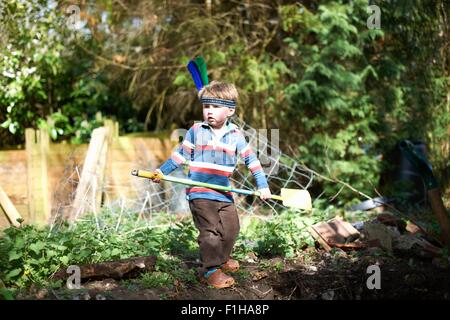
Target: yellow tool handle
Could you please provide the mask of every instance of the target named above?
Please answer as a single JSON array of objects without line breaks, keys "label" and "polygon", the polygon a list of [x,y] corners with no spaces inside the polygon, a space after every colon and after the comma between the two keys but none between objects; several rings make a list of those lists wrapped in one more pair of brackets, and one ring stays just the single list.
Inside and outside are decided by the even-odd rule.
[{"label": "yellow tool handle", "polygon": [[[270,198],[272,199],[279,200],[283,201],[283,198],[279,195],[271,195]],[[254,195],[259,196],[262,194],[258,191],[256,191],[255,190]]]},{"label": "yellow tool handle", "polygon": [[163,179],[164,175],[160,173],[147,171],[143,170],[133,170],[132,173],[133,175],[137,175],[140,177],[142,177],[150,179]]},{"label": "yellow tool handle", "polygon": [[[236,189],[229,187],[222,186],[206,183],[177,178],[176,177],[166,176],[160,173],[147,171],[143,170],[133,170],[131,175],[133,175],[150,179],[156,179],[165,180],[173,182],[180,183],[188,185],[201,186],[225,191],[229,191],[243,194],[250,195],[260,196],[262,194],[258,191],[246,190]],[[278,195],[271,195],[271,199],[279,200],[283,201],[282,197]]]}]

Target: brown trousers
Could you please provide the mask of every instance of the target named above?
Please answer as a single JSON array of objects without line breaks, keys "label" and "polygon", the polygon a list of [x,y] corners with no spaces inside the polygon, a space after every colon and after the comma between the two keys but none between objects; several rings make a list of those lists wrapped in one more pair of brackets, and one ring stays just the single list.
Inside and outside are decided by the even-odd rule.
[{"label": "brown trousers", "polygon": [[200,252],[200,260],[202,264],[199,272],[204,273],[210,268],[219,266],[228,261],[240,229],[239,218],[234,203],[224,202],[206,199],[194,199],[189,201],[190,209],[192,213],[194,223],[199,231],[198,241]]}]

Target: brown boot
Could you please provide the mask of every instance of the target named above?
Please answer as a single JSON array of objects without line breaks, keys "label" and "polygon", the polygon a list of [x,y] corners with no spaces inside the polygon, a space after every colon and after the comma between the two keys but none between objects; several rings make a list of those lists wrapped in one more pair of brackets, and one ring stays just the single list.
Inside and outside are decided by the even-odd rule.
[{"label": "brown boot", "polygon": [[234,278],[223,273],[221,269],[217,269],[217,270],[207,277],[202,276],[200,280],[201,280],[201,282],[209,285],[214,287],[218,289],[227,288],[232,286],[236,283],[235,282]]},{"label": "brown boot", "polygon": [[239,269],[239,262],[235,260],[231,259],[228,260],[228,261],[221,266],[222,271],[225,272],[237,272]]}]

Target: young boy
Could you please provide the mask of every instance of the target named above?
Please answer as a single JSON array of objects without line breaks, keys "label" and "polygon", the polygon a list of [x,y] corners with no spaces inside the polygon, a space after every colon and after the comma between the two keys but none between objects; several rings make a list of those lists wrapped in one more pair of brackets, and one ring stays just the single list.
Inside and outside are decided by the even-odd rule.
[{"label": "young boy", "polygon": [[[242,157],[246,165],[251,171],[255,179],[261,199],[268,199],[271,195],[266,178],[259,161],[244,136],[229,119],[235,112],[238,93],[234,85],[216,81],[212,82],[200,90],[198,96],[203,106],[203,114],[204,122],[195,124],[189,129],[181,145],[157,171],[165,175],[170,173],[181,165],[189,163],[189,178],[193,180],[226,186],[230,185],[229,178],[235,169],[238,156]],[[238,216],[231,192],[222,192],[207,188],[191,187],[186,190],[187,197],[194,222],[200,233],[198,239],[202,266],[200,267],[201,281],[217,288],[225,288],[234,285],[234,278],[223,272],[236,272],[239,268],[239,263],[235,260],[229,258],[240,229]],[[155,178],[154,182],[161,182]]]}]

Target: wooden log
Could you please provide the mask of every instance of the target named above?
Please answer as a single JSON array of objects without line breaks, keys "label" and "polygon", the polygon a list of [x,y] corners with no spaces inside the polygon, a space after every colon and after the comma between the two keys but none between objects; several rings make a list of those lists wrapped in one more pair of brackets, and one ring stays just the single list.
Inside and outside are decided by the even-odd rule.
[{"label": "wooden log", "polygon": [[[147,256],[145,257],[136,257],[114,261],[108,261],[102,263],[79,265],[81,281],[95,280],[99,280],[107,278],[120,279],[126,279],[133,278],[144,272],[153,271],[156,261],[156,256]],[[55,273],[50,279],[58,280],[67,279],[70,275],[65,268]]]},{"label": "wooden log", "polygon": [[19,213],[1,186],[0,187],[0,205],[6,214],[10,223],[16,227],[17,227],[21,226],[17,219],[22,219],[21,215]]}]

